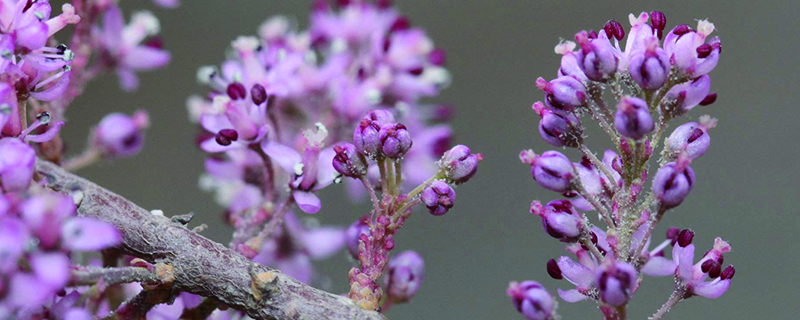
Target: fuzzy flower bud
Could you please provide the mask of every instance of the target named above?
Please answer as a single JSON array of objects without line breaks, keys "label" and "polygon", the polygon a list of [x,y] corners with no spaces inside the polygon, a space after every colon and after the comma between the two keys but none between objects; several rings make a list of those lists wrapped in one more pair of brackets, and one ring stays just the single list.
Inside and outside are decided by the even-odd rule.
[{"label": "fuzzy flower bud", "polygon": [[362,119],[358,126],[356,128],[353,136],[354,144],[358,152],[371,159],[377,159],[383,157],[380,138],[378,134],[381,128],[378,122],[367,119]]},{"label": "fuzzy flower bud", "polygon": [[555,147],[561,147],[565,146],[570,147],[577,148],[582,140],[582,128],[579,118],[570,113],[565,115],[555,113],[545,108],[543,103],[537,101],[532,107],[541,117],[538,128],[541,138]]},{"label": "fuzzy flower bud", "polygon": [[521,283],[511,282],[506,292],[508,296],[512,298],[515,308],[529,320],[543,320],[550,319],[555,303],[552,296],[548,293],[542,285],[537,282],[528,280]]},{"label": "fuzzy flower bud", "polygon": [[690,192],[693,186],[695,180],[695,176],[692,168],[688,166],[690,160],[687,155],[682,154],[676,162],[671,162],[663,166],[656,174],[654,178],[652,187],[654,192],[659,200],[661,205],[667,208],[671,208],[679,205],[686,197]]},{"label": "fuzzy flower bud", "polygon": [[617,106],[617,111],[615,115],[615,125],[618,132],[624,136],[636,140],[640,140],[654,129],[654,123],[651,116],[646,102],[640,98],[632,97],[624,97]]},{"label": "fuzzy flower bud", "polygon": [[439,163],[440,169],[444,171],[445,177],[457,184],[466,183],[477,171],[479,162],[483,159],[482,153],[472,154],[470,149],[466,146],[462,145],[457,145],[445,152]]},{"label": "fuzzy flower bud", "polygon": [[655,37],[651,37],[645,40],[645,50],[639,50],[632,53],[628,67],[631,78],[644,90],[651,91],[659,89],[666,83],[671,69],[671,65],[666,51],[659,47],[659,40]]},{"label": "fuzzy flower bud", "polygon": [[415,252],[409,250],[401,253],[394,257],[388,264],[387,268],[388,272],[385,278],[385,285],[388,298],[395,302],[405,302],[411,299],[416,293],[424,278],[424,262],[421,256]]},{"label": "fuzzy flower bud", "polygon": [[563,242],[576,242],[580,238],[582,227],[582,220],[581,215],[577,212],[572,204],[569,200],[555,200],[549,202],[545,207],[538,201],[532,202],[530,211],[542,218],[542,224],[546,232],[551,236]]},{"label": "fuzzy flower bud", "polygon": [[438,216],[444,215],[446,213],[453,207],[455,198],[455,192],[451,186],[440,180],[436,180],[423,190],[421,194],[421,200],[433,215]]},{"label": "fuzzy flower bud", "polygon": [[363,155],[358,152],[353,144],[347,143],[342,143],[333,147],[336,154],[333,159],[333,166],[336,171],[345,176],[353,178],[359,178],[367,173],[367,165],[366,160]]},{"label": "fuzzy flower bud", "polygon": [[616,72],[618,60],[615,54],[615,50],[609,41],[608,36],[613,36],[616,34],[607,35],[603,34],[593,39],[589,39],[589,34],[585,31],[581,31],[574,37],[581,48],[578,58],[579,65],[586,75],[590,80],[599,81],[605,80]]},{"label": "fuzzy flower bud", "polygon": [[584,105],[587,100],[586,87],[578,80],[569,76],[562,76],[549,82],[540,77],[536,81],[536,87],[545,92],[545,104],[551,109],[566,112],[572,111]]},{"label": "fuzzy flower bud", "polygon": [[359,245],[359,241],[362,234],[368,235],[370,231],[369,225],[367,224],[366,219],[363,218],[353,223],[346,229],[345,234],[345,241],[349,252],[354,258],[358,258]]},{"label": "fuzzy flower bud", "polygon": [[706,116],[700,118],[702,123],[690,122],[677,127],[669,137],[666,144],[670,153],[677,153],[684,152],[693,160],[698,158],[707,152],[710,145],[710,137],[707,131],[716,125],[716,120]]},{"label": "fuzzy flower bud", "polygon": [[0,190],[7,192],[16,192],[23,191],[27,189],[33,177],[36,157],[34,149],[27,144],[16,138],[7,137],[0,139],[0,170]]},{"label": "fuzzy flower bud", "polygon": [[149,125],[149,117],[145,111],[137,111],[132,117],[121,113],[113,113],[108,115],[103,118],[95,129],[93,142],[95,147],[100,150],[103,155],[110,158],[123,157],[129,157],[135,155],[142,149],[144,142],[144,131]]},{"label": "fuzzy flower bud", "polygon": [[608,263],[604,263],[598,271],[596,278],[596,282],[600,293],[600,298],[603,302],[616,307],[621,306],[628,302],[632,293],[636,286],[637,273],[634,267],[628,263],[611,261],[609,258]]},{"label": "fuzzy flower bud", "polygon": [[541,156],[537,155],[528,149],[520,154],[520,158],[523,163],[527,163],[531,165],[531,172],[535,181],[545,188],[557,192],[564,192],[570,190],[571,184],[575,177],[573,170],[573,163],[564,155],[557,151],[546,151]]},{"label": "fuzzy flower bud", "polygon": [[378,134],[381,145],[381,150],[385,156],[391,159],[398,159],[403,157],[411,147],[413,143],[410,134],[404,124],[389,123],[382,126]]}]

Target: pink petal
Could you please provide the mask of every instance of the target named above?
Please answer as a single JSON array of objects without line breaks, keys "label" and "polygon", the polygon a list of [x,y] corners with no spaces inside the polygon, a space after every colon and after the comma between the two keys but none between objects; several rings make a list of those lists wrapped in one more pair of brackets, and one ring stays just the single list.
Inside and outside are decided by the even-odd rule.
[{"label": "pink petal", "polygon": [[25,273],[19,272],[13,275],[9,284],[9,291],[4,302],[16,306],[23,306],[31,308],[41,305],[52,293],[52,292],[48,286],[40,281],[35,276]]},{"label": "pink petal", "polygon": [[63,243],[62,246],[67,249],[81,251],[91,251],[98,250],[118,245],[121,241],[121,235],[112,224],[103,221],[87,218],[71,218],[62,227],[61,234]]},{"label": "pink petal", "polygon": [[149,70],[162,67],[170,62],[170,53],[164,50],[146,46],[137,46],[128,51],[124,58],[122,63],[127,67],[134,70]]},{"label": "pink petal", "polygon": [[296,150],[278,143],[265,141],[262,145],[263,151],[286,172],[294,173],[294,166],[302,161],[302,157]]},{"label": "pink petal", "polygon": [[28,135],[23,139],[27,142],[33,142],[40,143],[48,141],[52,139],[57,135],[61,128],[65,124],[62,120],[54,125],[49,127],[44,133],[36,135]]},{"label": "pink petal", "polygon": [[122,34],[125,24],[124,18],[122,12],[118,6],[112,4],[106,11],[103,17],[103,32],[102,36],[106,46],[110,47],[113,50],[119,48],[122,38]]},{"label": "pink petal", "polygon": [[233,199],[229,205],[229,209],[234,212],[236,212],[252,208],[254,208],[263,202],[263,197],[262,192],[256,187],[252,185],[244,185]]},{"label": "pink petal", "polygon": [[712,299],[715,299],[723,295],[727,290],[730,284],[730,279],[717,281],[705,282],[700,283],[694,286],[692,292],[697,295]]},{"label": "pink petal", "polygon": [[62,96],[66,90],[68,86],[70,80],[71,74],[71,70],[63,74],[53,83],[47,84],[48,88],[44,90],[38,92],[34,91],[30,92],[30,96],[36,100],[45,101],[52,101]]},{"label": "pink petal", "polygon": [[215,134],[224,129],[232,129],[233,126],[226,116],[217,114],[203,114],[200,118],[200,123],[203,128],[208,131]]},{"label": "pink petal", "polygon": [[314,185],[314,190],[319,190],[333,183],[334,179],[337,175],[337,171],[333,168],[332,161],[336,154],[332,147],[324,149],[320,151],[318,158],[317,166],[317,182],[315,186]]},{"label": "pink petal", "polygon": [[344,229],[329,227],[323,227],[307,231],[303,238],[306,250],[312,259],[324,259],[331,256],[343,247],[345,243],[345,236]]},{"label": "pink petal", "polygon": [[302,211],[309,214],[315,214],[320,210],[321,206],[321,202],[319,198],[313,193],[296,190],[292,193],[295,201]]},{"label": "pink petal", "polygon": [[284,259],[277,260],[276,268],[301,282],[308,284],[312,277],[313,271],[311,262],[308,256],[304,254],[297,253]]},{"label": "pink petal", "polygon": [[12,217],[8,217],[0,220],[0,256],[4,256],[0,261],[0,273],[6,273],[17,268],[17,260],[23,252],[25,244],[28,243],[29,233],[24,224],[17,219]]},{"label": "pink petal", "polygon": [[677,245],[673,248],[673,259],[678,265],[678,274],[682,279],[687,280],[691,280],[693,273],[693,264],[694,252],[695,248],[693,244],[691,244],[684,248]]},{"label": "pink petal", "polygon": [[243,179],[244,175],[244,167],[240,166],[235,163],[227,161],[220,160],[212,158],[207,158],[205,161],[205,167],[206,171],[217,178],[228,180],[239,180]]},{"label": "pink petal", "polygon": [[677,263],[664,257],[654,256],[644,265],[641,272],[650,276],[667,276],[674,275]]},{"label": "pink petal", "polygon": [[33,270],[39,280],[47,284],[55,290],[63,287],[69,279],[70,275],[70,267],[71,261],[64,253],[58,252],[53,253],[39,253],[32,256],[31,263]]},{"label": "pink petal", "polygon": [[594,273],[588,268],[574,261],[570,258],[566,256],[563,256],[558,259],[557,264],[565,278],[572,283],[580,287],[590,287],[594,281]]},{"label": "pink petal", "polygon": [[232,143],[226,146],[220,145],[214,138],[210,138],[200,143],[200,148],[205,151],[211,153],[215,153],[224,152],[231,149],[235,148],[242,145],[236,143]]},{"label": "pink petal", "polygon": [[581,301],[589,297],[582,294],[576,289],[567,290],[563,290],[559,288],[557,291],[562,300],[567,301],[565,302],[573,303]]},{"label": "pink petal", "polygon": [[135,72],[130,69],[118,69],[117,73],[120,83],[120,88],[124,91],[130,92],[136,90],[139,86],[139,81],[138,77]]},{"label": "pink petal", "polygon": [[92,320],[93,318],[91,314],[87,311],[82,309],[76,308],[72,308],[74,309],[69,310],[64,317],[64,320]]}]

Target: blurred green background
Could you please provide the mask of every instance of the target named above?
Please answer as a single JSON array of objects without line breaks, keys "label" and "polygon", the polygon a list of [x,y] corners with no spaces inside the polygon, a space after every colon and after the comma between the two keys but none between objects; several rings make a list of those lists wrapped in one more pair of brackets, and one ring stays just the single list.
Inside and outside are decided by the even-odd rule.
[{"label": "blurred green background", "polygon": [[[691,111],[692,120],[707,113],[719,119],[719,126],[713,130],[711,151],[693,164],[698,183],[685,203],[668,214],[656,233],[662,234],[669,225],[694,228],[699,252],[710,249],[714,237],[721,236],[734,246],[724,261],[734,264],[738,272],[728,293],[715,301],[698,297],[677,304],[668,319],[718,318],[723,319],[796,319],[800,313],[797,233],[800,227],[798,170],[795,161],[798,156],[800,83],[798,1],[762,1],[757,5],[743,1],[637,1],[634,6],[627,2],[437,0],[433,1],[397,1],[399,8],[416,25],[424,27],[438,46],[446,49],[453,82],[435,101],[453,103],[457,108],[453,125],[457,140],[486,155],[476,177],[458,190],[456,206],[448,215],[436,218],[419,209],[396,238],[396,252],[412,248],[424,255],[426,263],[426,281],[411,304],[394,307],[388,315],[391,319],[522,319],[504,293],[509,280],[540,280],[554,295],[557,287],[570,288],[568,282],[551,280],[545,272],[545,261],[564,254],[563,245],[544,234],[539,219],[527,211],[532,199],[551,200],[557,196],[536,185],[516,156],[522,148],[549,149],[536,132],[538,117],[529,107],[543,96],[533,85],[536,77],[554,78],[560,59],[552,50],[561,37],[569,39],[580,29],[598,29],[612,17],[629,29],[627,14],[657,9],[666,13],[668,29],[681,22],[696,26],[696,19],[709,18],[716,26],[724,48],[719,65],[712,74],[712,90],[720,94],[716,104]],[[197,67],[221,62],[231,41],[239,35],[253,35],[261,22],[273,15],[293,17],[303,29],[308,26],[309,1],[210,1],[184,0],[181,9],[167,10],[154,7],[150,1],[122,1],[128,19],[132,10],[151,9],[160,18],[165,47],[172,52],[173,62],[163,70],[142,74],[142,88],[130,94],[119,91],[116,76],[107,75],[93,82],[67,113],[69,121],[63,132],[72,155],[83,148],[88,130],[108,112],[146,109],[153,119],[144,151],[136,157],[85,169],[79,173],[149,209],[162,209],[169,215],[196,212],[198,221],[211,225],[203,234],[226,244],[230,234],[211,195],[198,190],[198,178],[203,169],[204,154],[194,146],[195,126],[188,121],[185,103],[187,96],[207,91],[194,80]],[[343,186],[333,186],[322,192],[324,208],[316,217],[326,224],[346,225],[369,210],[366,204],[350,204],[344,197]],[[669,297],[673,282],[668,278],[647,278],[631,304],[631,319],[645,319]],[[322,285],[332,292],[346,292],[350,262],[344,252],[318,264]],[[572,304],[559,303],[563,319],[600,318],[592,302]],[[587,143],[598,152],[609,146],[605,134],[592,127]],[[673,121],[672,128],[688,119]],[[577,160],[575,151],[567,154]]]}]

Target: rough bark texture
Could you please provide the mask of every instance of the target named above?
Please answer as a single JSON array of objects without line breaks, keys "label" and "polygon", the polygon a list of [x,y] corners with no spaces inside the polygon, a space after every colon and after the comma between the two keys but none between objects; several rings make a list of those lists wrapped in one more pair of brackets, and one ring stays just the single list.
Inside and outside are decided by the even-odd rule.
[{"label": "rough bark texture", "polygon": [[81,192],[83,197],[77,209],[78,216],[96,218],[113,224],[123,233],[123,242],[120,248],[123,252],[155,263],[160,262],[173,267],[174,276],[173,289],[214,298],[231,307],[245,312],[254,319],[385,319],[379,313],[358,308],[349,298],[328,293],[308,286],[276,270],[256,264],[224,246],[208,239],[165,217],[154,215],[126,199],[91,182],[68,172],[52,163],[39,159],[37,163],[37,171],[46,187],[60,192],[71,193]]}]

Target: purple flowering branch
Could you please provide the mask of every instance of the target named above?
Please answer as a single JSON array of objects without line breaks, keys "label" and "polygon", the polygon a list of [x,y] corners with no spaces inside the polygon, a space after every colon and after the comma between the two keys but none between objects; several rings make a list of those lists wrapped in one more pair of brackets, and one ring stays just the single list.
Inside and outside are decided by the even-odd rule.
[{"label": "purple flowering branch", "polygon": [[[357,307],[350,299],[320,291],[299,282],[278,271],[254,263],[219,244],[215,243],[177,223],[161,216],[154,215],[123,198],[91,182],[67,172],[54,164],[44,161],[37,161],[37,173],[41,176],[46,187],[55,191],[82,195],[82,199],[77,207],[77,214],[81,217],[93,218],[113,224],[122,234],[121,252],[144,259],[152,263],[158,262],[171,266],[173,274],[172,290],[192,293],[213,298],[225,305],[242,311],[255,319],[316,318],[383,319],[380,314]],[[136,305],[136,310],[143,310],[154,305],[146,302],[148,293],[142,293],[129,303]],[[99,273],[90,271],[91,277],[104,277]],[[133,269],[119,269],[121,273],[133,272]],[[145,279],[144,273],[135,272]],[[104,271],[113,274],[117,271]]]}]

